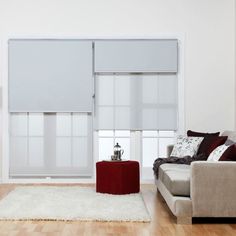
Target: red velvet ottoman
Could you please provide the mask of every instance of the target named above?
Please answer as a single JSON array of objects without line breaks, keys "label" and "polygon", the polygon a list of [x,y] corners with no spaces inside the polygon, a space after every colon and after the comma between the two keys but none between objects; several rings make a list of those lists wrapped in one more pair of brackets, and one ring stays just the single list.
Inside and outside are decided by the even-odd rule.
[{"label": "red velvet ottoman", "polygon": [[136,161],[102,161],[96,163],[96,191],[101,193],[118,194],[124,194],[137,193],[141,190],[140,189],[139,163]]}]

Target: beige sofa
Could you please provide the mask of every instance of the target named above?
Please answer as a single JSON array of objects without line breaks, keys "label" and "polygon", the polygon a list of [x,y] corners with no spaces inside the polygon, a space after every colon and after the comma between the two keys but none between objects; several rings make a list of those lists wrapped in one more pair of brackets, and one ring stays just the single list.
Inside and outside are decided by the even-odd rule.
[{"label": "beige sofa", "polygon": [[[188,224],[192,223],[192,217],[236,217],[236,162],[214,162],[198,161],[191,164],[192,165],[168,164],[164,164],[159,167],[159,174],[158,179],[155,180],[157,187],[172,212],[177,218],[177,223],[184,224]],[[226,131],[221,135],[227,135],[228,138],[236,142],[236,132]]]}]

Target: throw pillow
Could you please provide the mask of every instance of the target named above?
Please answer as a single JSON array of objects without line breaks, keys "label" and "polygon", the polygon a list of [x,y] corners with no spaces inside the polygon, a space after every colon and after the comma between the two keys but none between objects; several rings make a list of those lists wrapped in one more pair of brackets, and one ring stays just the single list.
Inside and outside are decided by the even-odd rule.
[{"label": "throw pillow", "polygon": [[[205,133],[199,132],[188,130],[187,133],[188,136],[199,137],[204,137],[204,138],[202,142],[199,147],[197,154],[204,154],[206,157],[207,158],[214,149],[218,146],[224,143],[225,142],[221,141],[223,142],[218,145],[217,143],[217,146],[213,145],[213,147],[211,147],[212,143],[216,142],[214,141],[219,139],[213,137],[219,137],[220,132],[212,133]],[[214,138],[211,138],[212,137]]]},{"label": "throw pillow", "polygon": [[201,154],[202,153],[206,155],[206,157],[208,157],[214,149],[221,145],[222,145],[226,142],[227,138],[227,136],[206,136],[203,141],[199,147],[197,154]]},{"label": "throw pillow", "polygon": [[200,144],[202,142],[203,138],[204,137],[189,137],[181,135],[177,137],[177,142],[174,146],[174,147],[170,156],[174,157],[178,157],[191,156],[191,157],[196,154]]},{"label": "throw pillow", "polygon": [[236,145],[234,144],[230,146],[227,148],[227,149],[220,158],[219,161],[236,161]]},{"label": "throw pillow", "polygon": [[212,133],[208,133],[198,132],[190,130],[187,131],[187,136],[202,137],[209,136],[207,135],[215,136],[219,136],[220,132]]},{"label": "throw pillow", "polygon": [[230,147],[228,145],[227,147],[224,143],[223,145],[221,145],[214,149],[209,156],[207,160],[208,161],[218,161],[221,157],[224,152]]},{"label": "throw pillow", "polygon": [[[197,154],[204,154],[207,158],[213,150],[218,146],[224,144],[227,138],[225,139],[226,136],[219,136],[220,132],[212,133],[205,133],[197,132],[189,130],[187,132],[188,137],[189,136],[197,137],[201,136],[205,138],[203,140],[199,147]],[[223,137],[225,138],[222,138]]]}]

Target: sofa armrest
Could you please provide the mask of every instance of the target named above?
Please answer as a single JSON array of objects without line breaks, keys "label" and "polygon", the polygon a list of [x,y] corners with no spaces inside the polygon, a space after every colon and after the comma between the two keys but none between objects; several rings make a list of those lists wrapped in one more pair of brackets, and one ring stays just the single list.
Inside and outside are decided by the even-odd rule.
[{"label": "sofa armrest", "polygon": [[193,213],[193,217],[236,217],[236,162],[214,162],[198,161],[191,164],[190,191],[190,196],[192,200]]},{"label": "sofa armrest", "polygon": [[167,157],[170,157],[170,155],[174,147],[174,145],[168,145],[167,148]]}]

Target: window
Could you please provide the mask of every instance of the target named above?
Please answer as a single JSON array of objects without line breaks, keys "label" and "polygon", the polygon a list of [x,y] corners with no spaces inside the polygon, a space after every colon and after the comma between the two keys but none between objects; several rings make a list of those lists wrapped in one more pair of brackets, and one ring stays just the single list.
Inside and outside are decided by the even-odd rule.
[{"label": "window", "polygon": [[153,175],[152,170],[153,164],[156,158],[160,157],[164,158],[167,157],[167,146],[173,144],[174,142],[175,136],[175,132],[173,131],[143,131],[142,134],[142,169],[143,169],[142,173],[142,177],[145,179],[152,179]]},{"label": "window", "polygon": [[179,124],[179,99],[178,90],[179,86],[178,71],[178,39],[142,40],[18,40],[9,40],[9,97],[8,102],[10,121],[10,176],[92,176],[93,159],[92,141],[93,131],[98,133],[93,136],[97,137],[99,160],[110,159],[115,144],[119,143],[124,151],[123,159],[135,159],[140,161],[142,178],[149,178],[154,160],[158,157],[166,156],[166,146],[172,144]]},{"label": "window", "polygon": [[107,75],[103,76],[97,76],[97,84],[96,117],[96,128],[100,130],[121,130],[130,129],[130,118],[131,120],[130,113],[131,109],[130,104],[130,79],[126,76],[120,76]]},{"label": "window", "polygon": [[107,131],[100,131],[98,132],[99,138],[99,160],[110,159],[112,154],[113,154],[113,149],[114,145],[118,142],[124,151],[124,153],[122,157],[122,159],[130,159],[130,131],[126,130],[124,131],[105,130]]},{"label": "window", "polygon": [[95,127],[99,130],[177,130],[177,78],[176,74],[144,74],[140,75],[96,75],[96,107],[95,120],[96,122]]},{"label": "window", "polygon": [[91,116],[87,113],[11,113],[10,132],[10,140],[11,144],[10,155],[10,176],[62,176],[66,175],[75,176],[92,176],[92,157]]},{"label": "window", "polygon": [[[132,156],[131,149],[136,153],[134,155],[138,155],[141,159],[140,158],[140,163],[141,175],[142,179],[153,179],[153,173],[152,169],[154,161],[157,157],[167,157],[167,146],[173,144],[175,139],[176,134],[175,131],[159,131],[155,130],[151,131],[132,131],[124,130],[120,131],[108,130],[98,130],[99,155],[99,160],[104,160],[110,159],[113,152],[113,148],[117,141],[119,143],[124,151],[123,159],[137,159],[137,156]],[[136,152],[140,150],[141,154]],[[140,135],[136,135],[134,134],[142,134]]]},{"label": "window", "polygon": [[11,116],[11,147],[10,151],[11,155],[11,167],[14,165],[28,166],[35,167],[35,166],[42,167],[44,164],[43,154],[44,146],[43,138],[44,134],[44,128],[43,113],[34,113],[30,114],[24,113],[16,113]]},{"label": "window", "polygon": [[123,159],[140,159],[142,179],[153,179],[153,173],[152,168],[154,160],[158,157],[166,157],[166,149],[168,145],[174,143],[175,133],[177,129],[177,125],[178,91],[177,92],[178,79],[175,73],[161,73],[157,74],[110,74],[96,75],[96,86],[95,127],[98,131],[99,141],[99,160],[109,159],[113,152],[113,147],[117,141],[125,151]]}]

